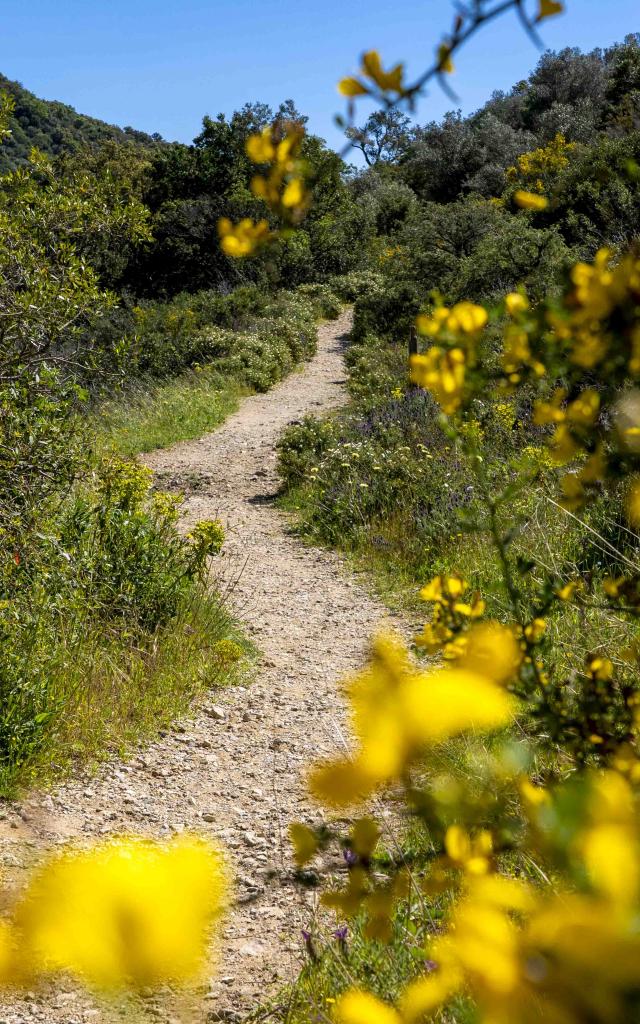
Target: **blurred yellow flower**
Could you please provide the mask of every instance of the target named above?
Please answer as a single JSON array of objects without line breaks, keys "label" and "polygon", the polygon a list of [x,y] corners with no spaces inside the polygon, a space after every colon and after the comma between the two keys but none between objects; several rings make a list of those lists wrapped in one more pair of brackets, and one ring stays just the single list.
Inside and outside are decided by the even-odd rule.
[{"label": "blurred yellow flower", "polygon": [[535,211],[541,211],[547,208],[548,204],[548,199],[541,195],[520,189],[514,192],[513,199],[516,205],[524,209]]},{"label": "blurred yellow flower", "polygon": [[261,133],[250,136],[245,143],[245,148],[247,156],[255,163],[269,163],[274,159],[275,153],[275,149],[272,139],[272,129],[270,125],[263,129]]},{"label": "blurred yellow flower", "polygon": [[488,677],[499,683],[506,683],[516,674],[522,660],[522,652],[512,629],[495,621],[489,621],[472,626],[465,635],[466,642],[464,653],[459,663],[463,667]]},{"label": "blurred yellow flower", "polygon": [[339,998],[334,1008],[333,1019],[340,1024],[401,1024],[401,1019],[398,1011],[369,993],[358,989],[351,989]]},{"label": "blurred yellow flower", "polygon": [[527,298],[522,292],[513,292],[506,295],[505,300],[505,307],[510,316],[516,316],[518,313],[526,311],[529,307],[529,303]]},{"label": "blurred yellow flower", "polygon": [[227,218],[221,218],[218,223],[218,231],[221,241],[221,246],[226,255],[233,257],[243,257],[250,256],[271,237],[268,221],[264,220],[255,223],[249,218],[242,219],[236,226]]},{"label": "blurred yellow flower", "polygon": [[538,20],[542,20],[549,17],[562,13],[564,10],[564,3],[559,0],[539,0]]},{"label": "blurred yellow flower", "polygon": [[228,899],[228,880],[221,854],[213,846],[193,837],[184,837],[162,844],[133,839],[112,841],[85,851],[73,851],[54,857],[35,874],[16,910],[16,924],[30,968],[36,972],[67,970],[93,987],[109,989],[186,983],[198,977],[205,964],[210,926],[222,913]]},{"label": "blurred yellow flower", "polygon": [[517,711],[516,701],[491,679],[467,669],[458,667],[421,672],[412,665],[405,646],[395,637],[383,636],[376,639],[370,665],[352,680],[348,689],[357,748],[353,758],[321,765],[314,770],[310,779],[310,789],[318,799],[335,806],[344,806],[358,801],[379,786],[398,778],[409,764],[424,753],[425,748],[466,731],[488,732],[502,727],[512,721]]}]

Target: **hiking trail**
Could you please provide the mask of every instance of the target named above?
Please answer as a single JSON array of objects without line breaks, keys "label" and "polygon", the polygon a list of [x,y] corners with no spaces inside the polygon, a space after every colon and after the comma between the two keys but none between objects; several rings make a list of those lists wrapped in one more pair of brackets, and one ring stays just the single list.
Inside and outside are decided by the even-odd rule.
[{"label": "hiking trail", "polygon": [[[222,556],[213,560],[212,573],[217,587],[227,594],[231,610],[262,652],[253,682],[213,691],[198,702],[192,716],[124,762],[108,762],[94,774],[66,782],[47,794],[34,794],[1,810],[0,862],[9,878],[47,849],[70,840],[84,841],[122,832],[162,837],[188,829],[218,839],[228,852],[236,878],[236,905],[228,920],[203,1004],[209,1020],[240,1020],[294,977],[304,957],[301,928],[308,925],[318,894],[295,885],[287,831],[291,820],[317,820],[318,814],[305,793],[304,770],[310,762],[336,751],[343,744],[345,719],[339,684],[344,675],[362,664],[371,634],[395,617],[367,593],[336,554],[304,545],[290,533],[286,518],[273,503],[278,490],[275,444],[284,427],[308,413],[325,413],[345,402],[343,351],[351,313],[344,312],[338,320],[319,326],[317,355],[267,393],[250,396],[213,434],[144,456],[161,484],[185,491],[184,528],[201,519],[220,518],[227,532]],[[0,1024],[34,1022],[81,1024],[109,1019],[90,997],[70,985],[27,995],[0,1005]],[[159,1002],[154,1019],[179,1019],[167,1017]]]}]

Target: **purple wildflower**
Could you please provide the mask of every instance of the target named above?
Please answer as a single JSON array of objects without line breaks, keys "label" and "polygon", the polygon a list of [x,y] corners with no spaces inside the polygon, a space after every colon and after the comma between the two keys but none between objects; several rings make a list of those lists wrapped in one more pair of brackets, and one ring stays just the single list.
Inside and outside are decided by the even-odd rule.
[{"label": "purple wildflower", "polygon": [[302,929],[301,932],[304,942],[306,951],[310,959],[315,962],[318,958],[313,942],[312,934],[307,929]]}]

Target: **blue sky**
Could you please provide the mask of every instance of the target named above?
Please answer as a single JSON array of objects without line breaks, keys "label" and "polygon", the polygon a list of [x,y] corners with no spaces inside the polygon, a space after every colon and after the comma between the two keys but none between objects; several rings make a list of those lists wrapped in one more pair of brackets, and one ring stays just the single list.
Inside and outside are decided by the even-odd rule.
[{"label": "blue sky", "polygon": [[[256,98],[274,105],[290,96],[310,118],[310,128],[338,147],[341,138],[331,119],[342,106],[334,85],[341,76],[356,70],[362,49],[378,48],[386,64],[404,58],[411,74],[425,66],[452,16],[449,0],[371,0],[355,4],[340,0],[146,0],[35,0],[11,4],[6,0],[2,16],[0,71],[44,98],[62,100],[80,111],[123,126],[129,125],[188,143],[197,133],[204,113],[229,112]],[[535,65],[539,55],[511,12],[478,35],[458,56],[453,80],[464,113],[475,109],[497,88],[508,88]],[[542,34],[548,48],[606,46],[640,28],[639,0],[567,0],[568,13],[545,22]],[[455,105],[435,87],[419,106],[419,122],[438,118]]]}]

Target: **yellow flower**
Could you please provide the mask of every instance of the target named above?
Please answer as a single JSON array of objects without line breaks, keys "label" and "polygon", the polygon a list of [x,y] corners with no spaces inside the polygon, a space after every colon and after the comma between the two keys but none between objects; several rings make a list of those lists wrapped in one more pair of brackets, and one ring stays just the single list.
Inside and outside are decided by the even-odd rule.
[{"label": "yellow flower", "polygon": [[527,640],[532,643],[537,643],[542,637],[546,629],[546,623],[544,619],[540,618],[535,618],[532,622],[525,627],[524,633]]},{"label": "yellow flower", "polygon": [[400,1005],[402,1020],[408,1024],[416,1024],[436,1009],[461,987],[461,978],[460,973],[453,970],[440,970],[410,983],[402,994]]},{"label": "yellow flower", "polygon": [[481,330],[486,324],[488,320],[488,313],[484,307],[465,301],[456,304],[451,310],[446,322],[447,329],[454,331],[460,331],[466,334],[472,334]]},{"label": "yellow flower", "polygon": [[362,857],[370,857],[373,853],[380,837],[380,829],[377,823],[371,817],[365,817],[356,820],[353,825],[351,835],[351,845],[355,853]]},{"label": "yellow flower", "polygon": [[588,830],[581,840],[582,853],[586,869],[593,886],[604,895],[608,896],[616,904],[631,906],[638,897],[640,851],[635,830],[624,824],[609,823],[600,825]]},{"label": "yellow flower", "polygon": [[546,197],[520,189],[515,191],[513,195],[514,202],[521,208],[536,211],[541,211],[547,208],[548,202]]},{"label": "yellow flower", "polygon": [[567,417],[570,421],[579,425],[588,426],[594,423],[598,415],[600,407],[600,395],[593,389],[585,389],[567,408]]},{"label": "yellow flower", "polygon": [[226,255],[236,258],[250,256],[271,237],[268,221],[264,220],[254,223],[250,218],[245,218],[235,225],[227,218],[221,218],[218,223],[218,230],[221,241],[221,246]]},{"label": "yellow flower", "polygon": [[513,292],[506,295],[505,300],[505,307],[510,316],[516,316],[520,313],[526,311],[529,306],[528,298],[523,294],[519,292]]},{"label": "yellow flower", "polygon": [[352,98],[361,95],[365,95],[369,91],[365,84],[355,77],[349,76],[340,80],[338,84],[338,92],[345,97]]},{"label": "yellow flower", "polygon": [[445,324],[450,314],[450,310],[444,306],[437,306],[432,314],[421,314],[416,319],[416,326],[420,334],[428,336],[435,336]]},{"label": "yellow flower", "polygon": [[564,3],[559,0],[539,0],[538,20],[542,20],[549,17],[562,13],[564,10]]},{"label": "yellow flower", "polygon": [[292,822],[289,827],[289,833],[292,844],[294,848],[294,858],[297,866],[301,868],[314,857],[318,849],[318,841],[316,835],[311,829],[299,822]]},{"label": "yellow flower", "polygon": [[430,602],[444,604],[449,600],[458,598],[468,589],[469,585],[461,576],[457,575],[446,576],[438,575],[422,588],[420,592],[420,596],[422,600]]},{"label": "yellow flower", "polygon": [[415,637],[414,641],[416,645],[424,650],[429,654],[434,654],[441,650],[448,641],[452,639],[453,633],[447,626],[442,623],[430,623],[424,625],[422,633]]},{"label": "yellow flower", "polygon": [[357,748],[353,758],[321,765],[312,774],[309,786],[316,797],[335,806],[346,806],[369,794],[380,785],[399,777],[410,762],[423,754],[425,748],[466,731],[488,732],[502,727],[514,719],[517,708],[515,700],[489,678],[463,668],[442,669],[427,673],[418,671],[411,663],[406,649],[396,638],[383,636],[377,639],[369,666],[352,680],[348,690],[352,711],[353,731],[357,739]]},{"label": "yellow flower", "polygon": [[586,660],[587,669],[590,675],[595,679],[599,681],[609,681],[613,678],[614,670],[612,661],[608,658],[593,654],[589,654]]},{"label": "yellow flower", "polygon": [[445,847],[447,855],[457,866],[461,867],[468,873],[472,875],[481,875],[487,873],[493,848],[492,834],[486,830],[481,830],[474,838],[470,837],[466,830],[458,825],[452,825],[447,830],[445,836]]},{"label": "yellow flower", "polygon": [[517,672],[522,660],[522,652],[512,630],[494,620],[473,626],[467,633],[465,649],[460,665],[500,683],[507,683]]},{"label": "yellow flower", "polygon": [[431,392],[439,403],[444,413],[448,415],[455,413],[462,401],[466,366],[466,357],[462,349],[457,348],[446,350],[433,346],[425,355],[412,355],[410,361],[412,382]]},{"label": "yellow flower", "polygon": [[269,163],[274,159],[275,153],[275,149],[272,139],[272,128],[269,126],[263,129],[261,133],[252,135],[246,140],[245,149],[247,156],[255,163]]},{"label": "yellow flower", "polygon": [[389,71],[385,72],[382,66],[379,52],[372,50],[365,53],[362,58],[362,72],[368,77],[373,80],[378,87],[383,91],[394,91],[400,94],[404,91],[402,83],[404,67],[402,63],[399,63]]},{"label": "yellow flower", "polygon": [[438,49],[438,70],[447,73],[453,73],[455,69],[451,56],[451,48],[443,42]]},{"label": "yellow flower", "polygon": [[558,464],[563,464],[573,459],[582,449],[581,444],[566,424],[562,423],[556,428],[549,445],[553,459]]},{"label": "yellow flower", "polygon": [[380,1000],[371,994],[358,989],[351,989],[338,999],[334,1009],[333,1018],[338,1024],[401,1024],[400,1014],[394,1008]]},{"label": "yellow flower", "polygon": [[304,203],[306,196],[304,185],[300,178],[293,178],[286,186],[282,198],[282,205],[288,208],[293,208],[301,206]]},{"label": "yellow flower", "polygon": [[198,976],[205,964],[209,927],[220,915],[226,903],[228,883],[221,856],[215,848],[195,838],[185,837],[163,844],[130,839],[109,842],[86,851],[66,852],[50,860],[34,877],[16,910],[16,923],[35,971],[68,970],[92,986],[103,989],[188,982]]},{"label": "yellow flower", "polygon": [[550,797],[548,792],[545,788],[533,784],[527,777],[520,780],[519,788],[520,794],[524,803],[530,808],[537,808],[550,802]]}]

